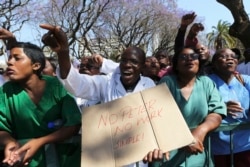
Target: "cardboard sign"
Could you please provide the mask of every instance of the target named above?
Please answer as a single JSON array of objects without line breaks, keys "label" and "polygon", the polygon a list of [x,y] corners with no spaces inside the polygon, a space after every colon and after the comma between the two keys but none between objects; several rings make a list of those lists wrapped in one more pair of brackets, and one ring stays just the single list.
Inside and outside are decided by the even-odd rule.
[{"label": "cardboard sign", "polygon": [[127,165],[142,160],[147,153],[156,149],[160,149],[165,152],[191,144],[194,140],[192,135],[169,90],[165,84],[162,84],[155,87],[136,93],[131,94],[119,99],[110,102],[89,107],[84,109],[82,113],[82,148],[81,167],[113,167]]}]

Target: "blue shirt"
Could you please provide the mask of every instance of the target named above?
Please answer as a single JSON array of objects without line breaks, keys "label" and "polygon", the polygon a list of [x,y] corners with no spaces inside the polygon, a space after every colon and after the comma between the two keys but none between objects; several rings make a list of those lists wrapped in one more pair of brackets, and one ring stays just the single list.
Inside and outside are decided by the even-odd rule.
[{"label": "blue shirt", "polygon": [[[249,106],[250,100],[249,96],[250,90],[250,76],[244,75],[242,75],[242,76],[244,80],[245,86],[241,83],[234,77],[230,82],[229,84],[225,83],[220,77],[215,74],[208,76],[215,82],[216,86],[224,101],[225,103],[229,100],[234,96],[235,96],[230,89],[234,90],[236,92],[237,100],[241,103],[241,107],[244,108],[244,117],[239,119],[234,119],[230,114],[225,118],[222,121],[223,124],[228,124],[236,122],[249,122]],[[219,155],[230,154],[230,138],[229,131],[224,131],[226,132],[219,132],[213,133],[211,137],[212,141],[211,140],[212,146],[212,150],[215,155]],[[250,130],[239,130],[241,131],[236,131],[234,132],[233,143],[234,147],[233,152],[235,153],[250,150]]]}]

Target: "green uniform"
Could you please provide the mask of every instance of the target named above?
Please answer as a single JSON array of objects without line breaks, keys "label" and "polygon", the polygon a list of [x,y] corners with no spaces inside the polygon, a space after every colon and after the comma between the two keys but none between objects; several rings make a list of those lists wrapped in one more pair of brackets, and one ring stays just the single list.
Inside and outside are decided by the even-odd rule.
[{"label": "green uniform", "polygon": [[[46,82],[46,86],[42,97],[38,104],[33,103],[26,91],[17,83],[13,82],[8,82],[3,85],[0,89],[0,130],[9,132],[15,139],[20,140],[28,140],[34,138],[38,138],[50,134],[58,129],[48,128],[48,123],[60,119],[64,122],[63,126],[81,125],[81,114],[77,105],[74,98],[68,93],[60,83],[56,77],[44,76],[42,77]],[[80,166],[80,144],[55,144],[58,155],[60,166],[65,166],[78,167]],[[29,166],[32,167],[46,167],[44,147],[38,151],[38,152],[33,158]]]},{"label": "green uniform", "polygon": [[[212,112],[217,113],[224,115],[226,114],[226,110],[225,105],[216,88],[213,82],[209,78],[205,76],[201,76],[196,79],[192,92],[188,100],[185,99],[182,95],[175,76],[165,76],[159,83],[166,83],[170,90],[185,120],[190,129],[195,127],[204,121],[207,115]],[[174,150],[170,152],[170,160],[166,162],[156,163],[151,164],[151,166],[158,167],[158,166],[175,167],[179,166],[186,167],[205,167],[208,163],[209,160],[211,167],[211,162],[208,157],[208,153],[206,145],[207,141],[205,141],[204,145],[206,150],[202,153],[196,155],[190,154],[182,149]]]}]

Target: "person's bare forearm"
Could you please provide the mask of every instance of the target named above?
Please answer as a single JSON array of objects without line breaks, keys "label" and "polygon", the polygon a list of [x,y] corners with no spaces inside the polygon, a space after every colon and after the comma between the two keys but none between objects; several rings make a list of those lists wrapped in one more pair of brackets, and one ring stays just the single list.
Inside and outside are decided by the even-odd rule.
[{"label": "person's bare forearm", "polygon": [[10,50],[13,45],[14,44],[18,41],[16,39],[14,35],[14,34],[6,29],[0,28],[0,39],[3,40],[7,47],[7,50]]},{"label": "person's bare forearm", "polygon": [[63,127],[53,133],[50,134],[42,137],[38,138],[43,144],[44,145],[49,143],[53,143],[62,141],[71,137],[78,133],[80,129],[81,125],[77,125],[73,126]]},{"label": "person's bare forearm", "polygon": [[16,141],[8,132],[4,131],[0,131],[0,145],[4,146],[10,142],[16,142]]},{"label": "person's bare forearm", "polygon": [[57,53],[58,57],[58,61],[60,69],[60,74],[62,79],[68,78],[67,77],[67,76],[70,70],[71,65],[69,52],[69,48],[68,39],[66,34],[59,26],[55,26],[47,24],[40,24],[40,27],[44,29],[47,29],[48,31],[47,33],[43,35],[42,40],[42,41],[45,45],[50,46],[51,49]]},{"label": "person's bare forearm", "polygon": [[209,113],[205,120],[200,126],[203,130],[207,132],[207,133],[217,128],[220,124],[222,120],[222,116],[219,114],[215,113],[211,113],[210,115]]},{"label": "person's bare forearm", "polygon": [[60,75],[62,76],[59,76],[63,79],[67,78],[69,72],[71,67],[70,57],[69,55],[69,51],[67,47],[65,50],[61,50],[58,52],[57,53],[58,57],[58,61],[60,69]]},{"label": "person's bare forearm", "polygon": [[195,134],[203,141],[205,137],[207,134],[208,133],[217,128],[220,124],[222,120],[222,116],[216,113],[210,113],[212,114],[208,114],[208,115],[205,119],[203,123],[201,124],[196,128],[195,129]]}]

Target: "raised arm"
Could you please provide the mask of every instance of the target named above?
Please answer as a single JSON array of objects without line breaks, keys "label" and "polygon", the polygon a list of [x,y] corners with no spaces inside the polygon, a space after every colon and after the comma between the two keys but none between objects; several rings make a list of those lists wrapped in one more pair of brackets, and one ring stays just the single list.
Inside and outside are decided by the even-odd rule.
[{"label": "raised arm", "polygon": [[184,41],[185,37],[186,30],[189,25],[193,22],[196,17],[196,15],[193,11],[193,13],[190,13],[182,16],[180,28],[179,29],[177,35],[175,39],[175,45],[174,47],[176,53],[180,48],[184,47],[185,43]]},{"label": "raised arm", "polygon": [[60,74],[62,79],[65,79],[70,71],[71,65],[69,53],[69,49],[67,36],[59,26],[54,26],[47,24],[41,24],[40,27],[48,30],[48,34],[47,32],[42,38],[42,42],[46,45],[50,47],[53,51],[57,53],[58,57],[58,61],[60,69]]},{"label": "raised arm", "polygon": [[3,40],[6,45],[8,50],[11,48],[12,44],[17,42],[16,38],[15,38],[14,34],[6,29],[0,28],[0,39]]}]

